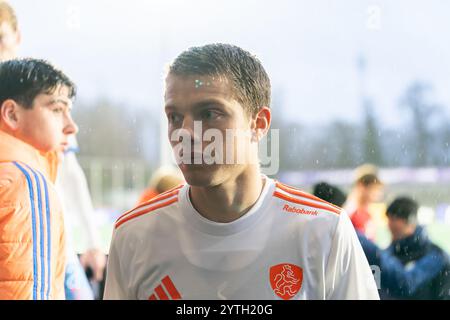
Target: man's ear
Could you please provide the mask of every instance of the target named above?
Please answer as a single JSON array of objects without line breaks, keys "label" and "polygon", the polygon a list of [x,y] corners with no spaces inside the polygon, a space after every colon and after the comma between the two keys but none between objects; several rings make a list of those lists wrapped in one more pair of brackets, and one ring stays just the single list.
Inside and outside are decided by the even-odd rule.
[{"label": "man's ear", "polygon": [[269,107],[264,106],[260,108],[260,109],[256,115],[253,119],[252,134],[252,138],[255,142],[259,142],[267,133],[270,127],[271,121],[271,111]]},{"label": "man's ear", "polygon": [[20,106],[13,100],[11,99],[7,99],[9,100],[4,101],[2,105],[0,107],[0,122],[11,130],[13,130],[13,131],[17,129],[19,125],[20,111]]}]

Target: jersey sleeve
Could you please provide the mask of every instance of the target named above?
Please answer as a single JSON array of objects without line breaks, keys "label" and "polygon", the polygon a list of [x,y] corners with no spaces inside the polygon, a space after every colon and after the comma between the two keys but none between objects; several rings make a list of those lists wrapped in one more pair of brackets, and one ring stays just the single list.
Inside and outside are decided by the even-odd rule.
[{"label": "jersey sleeve", "polygon": [[341,211],[332,242],[330,251],[326,267],[325,281],[326,289],[326,299],[335,300],[379,300],[378,290],[371,269],[349,218],[345,211]]},{"label": "jersey sleeve", "polygon": [[107,269],[105,287],[103,300],[126,300],[130,299],[127,293],[122,277],[122,273],[120,263],[120,257],[119,253],[117,249],[117,245],[116,230],[113,235],[110,247]]}]

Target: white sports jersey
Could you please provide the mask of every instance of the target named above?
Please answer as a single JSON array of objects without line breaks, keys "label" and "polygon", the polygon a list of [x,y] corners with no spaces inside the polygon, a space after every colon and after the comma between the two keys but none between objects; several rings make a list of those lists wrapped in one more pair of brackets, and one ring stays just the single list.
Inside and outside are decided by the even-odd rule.
[{"label": "white sports jersey", "polygon": [[189,199],[189,185],[180,186],[126,213],[117,220],[111,244],[104,299],[261,299],[379,299],[377,288],[370,268],[349,218],[344,211],[313,196],[265,177],[266,182],[258,200],[249,212],[231,223],[217,223],[206,219],[195,210]]}]

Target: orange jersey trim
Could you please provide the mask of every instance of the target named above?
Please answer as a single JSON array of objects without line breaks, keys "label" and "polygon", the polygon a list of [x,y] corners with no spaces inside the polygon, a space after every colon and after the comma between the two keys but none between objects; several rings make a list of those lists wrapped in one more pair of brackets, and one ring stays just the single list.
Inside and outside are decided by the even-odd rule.
[{"label": "orange jersey trim", "polygon": [[306,198],[312,200],[318,201],[331,206],[339,210],[341,210],[341,208],[320,198],[302,191],[296,188],[289,186],[288,186],[277,181],[276,182],[276,186],[280,189],[288,193]]},{"label": "orange jersey trim", "polygon": [[178,201],[178,198],[174,198],[165,202],[162,202],[151,207],[143,211],[128,215],[129,216],[125,217],[116,223],[115,228],[116,229],[121,225],[126,222],[135,218],[143,215],[153,211],[170,205]]},{"label": "orange jersey trim", "polygon": [[144,207],[155,203],[166,199],[178,194],[182,186],[181,186],[171,190],[170,190],[161,194],[142,204],[128,211],[122,215],[116,220],[116,224],[120,222],[123,218],[132,213]]},{"label": "orange jersey trim", "polygon": [[184,186],[183,184],[178,186],[159,194],[152,198],[139,205],[133,209],[130,210],[123,215],[121,216],[123,216],[129,213],[146,205],[153,203],[155,200],[160,199],[164,199],[168,198],[163,196],[165,196],[170,193],[170,194],[175,193],[173,192],[179,190]]}]

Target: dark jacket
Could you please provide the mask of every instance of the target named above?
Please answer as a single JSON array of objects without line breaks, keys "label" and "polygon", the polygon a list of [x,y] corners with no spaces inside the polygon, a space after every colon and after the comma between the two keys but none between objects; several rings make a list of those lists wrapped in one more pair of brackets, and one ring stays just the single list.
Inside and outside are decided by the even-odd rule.
[{"label": "dark jacket", "polygon": [[384,299],[450,299],[450,260],[448,255],[441,249],[430,241],[424,228],[419,226],[413,235],[404,239],[394,242],[385,250],[380,249],[361,234],[358,235],[369,262],[369,264],[379,266],[381,273],[381,284],[380,297]]}]

